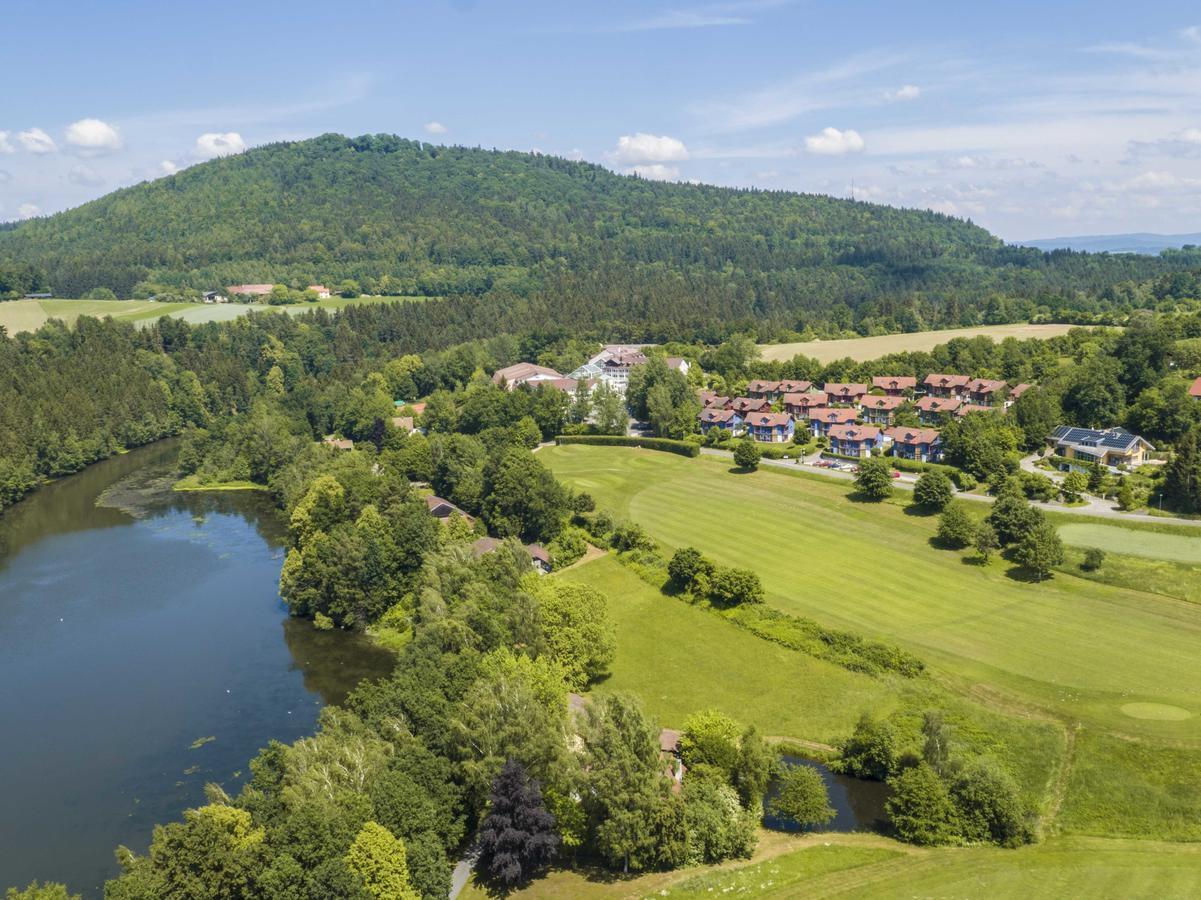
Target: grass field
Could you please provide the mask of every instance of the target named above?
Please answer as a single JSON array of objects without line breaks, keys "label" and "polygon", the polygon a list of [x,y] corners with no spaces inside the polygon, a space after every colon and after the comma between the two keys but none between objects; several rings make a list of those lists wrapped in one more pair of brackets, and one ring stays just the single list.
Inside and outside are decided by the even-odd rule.
[{"label": "grass field", "polygon": [[1080,547],[1095,547],[1108,552],[1188,564],[1201,564],[1201,533],[1195,536],[1138,531],[1118,527],[1090,523],[1060,525],[1058,531],[1065,544]]},{"label": "grass field", "polygon": [[423,297],[361,297],[356,299],[329,298],[308,303],[280,306],[229,304],[164,303],[134,300],[24,300],[0,302],[0,326],[4,326],[10,334],[36,330],[52,318],[60,319],[72,325],[82,314],[99,318],[110,316],[118,320],[134,322],[149,322],[167,314],[194,324],[234,320],[249,310],[285,312],[294,316],[315,308],[335,310],[351,305],[378,302],[416,302],[430,299]]},{"label": "grass field", "polygon": [[669,548],[694,545],[721,563],[751,567],[761,575],[769,602],[781,609],[904,646],[925,659],[944,678],[965,685],[982,684],[1062,718],[1130,732],[1191,741],[1201,739],[1201,717],[1172,722],[1134,720],[1120,710],[1128,702],[1157,702],[1201,711],[1201,609],[1158,596],[1059,574],[1045,584],[1028,583],[1002,559],[980,568],[966,555],[933,547],[934,518],[910,515],[901,503],[852,503],[843,484],[767,470],[752,474],[732,474],[724,461],[708,458],[692,460],[644,451],[571,445],[547,449],[543,458],[564,480],[592,494],[601,506],[635,519]]},{"label": "grass field", "polygon": [[822,364],[849,357],[857,361],[873,360],[888,354],[910,351],[927,351],[954,338],[987,336],[999,341],[1007,337],[1023,339],[1052,337],[1064,334],[1073,326],[1062,324],[1009,324],[879,336],[853,339],[760,345],[761,358],[765,360],[788,360],[798,354],[817,359]]}]

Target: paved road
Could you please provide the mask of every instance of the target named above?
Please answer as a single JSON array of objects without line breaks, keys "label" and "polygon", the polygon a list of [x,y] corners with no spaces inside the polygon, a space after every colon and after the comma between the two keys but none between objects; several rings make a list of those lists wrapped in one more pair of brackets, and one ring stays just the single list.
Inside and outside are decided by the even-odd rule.
[{"label": "paved road", "polygon": [[[1118,519],[1124,521],[1141,521],[1190,527],[1201,528],[1201,520],[1195,519],[1161,518],[1152,516],[1144,512],[1125,512],[1118,509],[1113,501],[1086,495],[1086,505],[1069,507],[1054,503],[1034,502],[1031,505],[1046,511],[1097,518]],[[760,464],[804,471],[826,477],[846,481],[855,479],[850,472],[815,467],[810,463],[819,458],[821,454],[814,454],[808,457],[785,460],[762,459]],[[893,483],[902,489],[912,490],[918,475],[903,472]],[[956,496],[967,501],[993,503],[993,497],[979,494],[957,492]],[[701,448],[702,454],[732,459],[732,453],[714,448]],[[1033,471],[1046,472],[1039,469],[1028,469]]]},{"label": "paved road", "polygon": [[475,854],[471,852],[457,863],[452,874],[452,885],[448,895],[448,900],[455,900],[471,878],[475,863]]}]

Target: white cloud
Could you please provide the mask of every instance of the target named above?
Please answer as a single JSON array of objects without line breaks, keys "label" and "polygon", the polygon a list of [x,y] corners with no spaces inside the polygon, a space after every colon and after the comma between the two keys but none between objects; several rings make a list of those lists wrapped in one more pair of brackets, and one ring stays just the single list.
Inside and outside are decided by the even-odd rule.
[{"label": "white cloud", "polygon": [[18,208],[18,216],[22,219],[27,219],[35,217],[41,214],[41,208],[34,203],[23,203]]},{"label": "white cloud", "polygon": [[163,160],[159,165],[159,175],[170,176],[180,171],[180,167],[174,162],[170,160]]},{"label": "white cloud", "polygon": [[82,186],[95,187],[104,183],[104,178],[89,167],[84,165],[77,165],[71,169],[67,176],[69,181],[74,184]]},{"label": "white cloud", "polygon": [[894,91],[887,91],[884,98],[891,101],[909,101],[918,99],[921,94],[921,87],[911,84],[906,84]]},{"label": "white cloud", "polygon": [[649,180],[670,180],[677,179],[680,174],[678,167],[665,165],[660,163],[634,165],[626,170],[626,174],[634,174]]},{"label": "white cloud", "polygon": [[1193,43],[1201,44],[1201,26],[1194,25],[1182,29],[1179,33],[1182,38]]},{"label": "white cloud", "polygon": [[18,133],[18,139],[23,148],[28,152],[40,155],[52,153],[57,150],[57,146],[51,137],[41,129],[36,127]]},{"label": "white cloud", "polygon": [[429,121],[422,127],[428,134],[435,135],[441,135],[447,133],[448,129],[445,125],[437,121]]},{"label": "white cloud", "polygon": [[247,146],[241,135],[235,131],[225,133],[205,133],[198,137],[196,141],[195,150],[198,155],[206,159],[243,152]]},{"label": "white cloud", "polygon": [[114,126],[95,118],[85,118],[70,124],[66,130],[66,142],[84,155],[96,155],[120,150],[123,145],[121,137]]},{"label": "white cloud", "polygon": [[861,136],[855,130],[849,129],[842,131],[832,127],[827,127],[818,134],[805,137],[805,148],[811,153],[821,155],[843,155],[862,151],[864,147],[864,142]]},{"label": "white cloud", "polygon": [[7,131],[0,130],[0,153],[8,154],[15,153],[15,148],[9,139],[9,132]]},{"label": "white cloud", "polygon": [[617,163],[627,165],[636,165],[648,163],[661,163],[685,161],[689,159],[689,153],[683,142],[670,136],[659,136],[640,132],[633,135],[624,135],[619,137],[616,149],[611,156]]},{"label": "white cloud", "polygon": [[751,24],[752,20],[746,17],[725,15],[698,10],[675,10],[623,26],[620,30],[629,31],[639,31],[734,26]]},{"label": "white cloud", "polygon": [[578,148],[574,148],[566,154],[566,158],[573,161],[581,161],[585,159],[585,156],[582,150]]}]

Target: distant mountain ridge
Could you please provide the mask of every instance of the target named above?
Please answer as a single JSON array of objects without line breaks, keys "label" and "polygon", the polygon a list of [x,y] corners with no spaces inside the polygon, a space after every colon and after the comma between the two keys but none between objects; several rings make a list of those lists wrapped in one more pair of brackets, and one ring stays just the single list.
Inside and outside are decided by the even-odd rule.
[{"label": "distant mountain ridge", "polygon": [[1201,246],[1201,232],[1185,234],[1162,234],[1142,232],[1138,233],[1074,236],[1028,240],[1015,242],[1019,245],[1037,248],[1046,251],[1065,249],[1094,253],[1131,253],[1156,255],[1165,249],[1178,249],[1187,245]]}]

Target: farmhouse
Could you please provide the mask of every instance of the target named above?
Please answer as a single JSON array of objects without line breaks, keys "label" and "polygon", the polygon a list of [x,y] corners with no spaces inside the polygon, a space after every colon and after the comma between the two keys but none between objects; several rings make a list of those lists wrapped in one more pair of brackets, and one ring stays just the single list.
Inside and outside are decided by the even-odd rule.
[{"label": "farmhouse", "polygon": [[828,383],[823,385],[823,389],[829,396],[829,402],[834,404],[857,405],[862,397],[868,393],[867,384],[849,383]]},{"label": "farmhouse", "polygon": [[848,424],[854,422],[858,416],[858,411],[853,409],[841,408],[820,407],[810,409],[808,417],[813,434],[818,437],[824,435],[830,426],[840,424]]},{"label": "farmhouse", "polygon": [[795,423],[791,415],[783,413],[762,412],[747,416],[745,421],[749,432],[756,442],[785,443],[792,441],[795,430]]},{"label": "farmhouse", "polygon": [[309,285],[306,290],[315,292],[319,299],[328,299],[331,295],[331,290],[323,285],[315,284],[313,285]]},{"label": "farmhouse", "polygon": [[[533,568],[540,574],[549,574],[552,569],[550,554],[544,547],[538,544],[531,543],[524,545],[525,551],[529,554]],[[471,549],[473,556],[477,558],[497,550],[503,543],[501,539],[490,537],[482,537],[473,542]]]},{"label": "farmhouse", "polygon": [[227,295],[262,296],[270,295],[274,286],[271,284],[241,284],[237,285],[232,285],[227,288]]},{"label": "farmhouse", "polygon": [[902,396],[912,393],[916,388],[917,381],[915,377],[905,376],[877,376],[872,379],[872,388],[883,390],[887,396]]},{"label": "farmhouse", "polygon": [[865,457],[871,455],[872,450],[883,447],[885,442],[884,433],[876,426],[848,424],[834,424],[827,429],[827,435],[830,440],[830,450],[835,453],[848,456]]},{"label": "farmhouse", "polygon": [[1110,467],[1139,465],[1146,460],[1146,453],[1155,449],[1146,440],[1119,427],[1101,430],[1074,427],[1064,425],[1056,428],[1047,438],[1047,445],[1059,456],[1090,465],[1094,463]]},{"label": "farmhouse", "polygon": [[940,415],[954,413],[962,404],[962,400],[955,397],[928,396],[919,399],[915,405],[920,419],[925,423],[936,422]]},{"label": "farmhouse", "polygon": [[821,391],[808,391],[810,392],[789,393],[783,394],[782,401],[784,410],[796,418],[807,419],[811,409],[826,407],[828,403],[828,395]]},{"label": "farmhouse", "polygon": [[962,397],[971,378],[963,375],[931,374],[922,381],[927,394],[937,397]]},{"label": "farmhouse", "polygon": [[897,457],[925,462],[939,462],[942,458],[942,444],[939,430],[933,429],[893,427],[885,433],[892,443],[892,454]]},{"label": "farmhouse", "polygon": [[969,382],[966,388],[967,399],[973,404],[987,406],[994,404],[1002,395],[1007,385],[1006,381],[978,378]]},{"label": "farmhouse", "polygon": [[891,425],[896,412],[899,408],[907,402],[907,398],[901,395],[872,395],[868,394],[861,399],[862,418],[869,423],[876,424]]},{"label": "farmhouse", "polygon": [[499,369],[492,376],[492,384],[502,385],[508,390],[512,390],[521,384],[563,378],[561,374],[553,369],[526,362],[523,362]]},{"label": "farmhouse", "polygon": [[698,415],[699,426],[702,433],[707,434],[714,428],[735,436],[744,433],[744,420],[742,415],[733,409],[707,408]]}]

